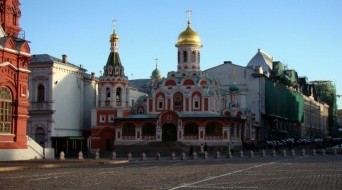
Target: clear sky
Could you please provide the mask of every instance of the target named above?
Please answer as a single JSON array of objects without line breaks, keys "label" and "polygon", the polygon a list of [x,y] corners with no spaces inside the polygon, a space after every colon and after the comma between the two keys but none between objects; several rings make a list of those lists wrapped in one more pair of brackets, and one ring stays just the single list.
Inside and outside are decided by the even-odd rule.
[{"label": "clear sky", "polygon": [[[330,80],[336,83],[337,94],[342,94],[342,0],[336,0],[202,0],[101,0],[97,1],[85,0],[59,0],[55,1],[39,0],[21,0],[21,7],[22,15],[20,24],[25,33],[26,39],[30,41],[31,54],[49,54],[60,59],[62,54],[67,54],[70,62],[76,65],[81,65],[90,72],[95,72],[98,77],[107,61],[110,50],[109,37],[113,31],[112,20],[116,19],[115,29],[120,38],[119,49],[121,60],[125,68],[125,73],[129,79],[149,78],[155,67],[155,58],[159,59],[158,67],[165,77],[168,71],[177,71],[177,50],[175,46],[178,36],[186,27],[187,16],[186,10],[191,9],[192,28],[200,35],[203,46],[201,50],[201,69],[204,70],[229,60],[238,65],[246,66],[251,58],[257,53],[258,47],[272,56],[276,60],[281,61],[291,69],[296,70],[299,76],[307,76],[309,81],[318,80]],[[337,101],[340,109],[342,106],[342,97]]]}]

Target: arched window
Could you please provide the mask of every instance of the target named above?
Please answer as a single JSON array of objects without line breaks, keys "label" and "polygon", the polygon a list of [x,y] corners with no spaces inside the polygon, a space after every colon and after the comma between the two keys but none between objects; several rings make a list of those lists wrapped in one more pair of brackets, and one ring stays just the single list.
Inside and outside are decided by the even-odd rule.
[{"label": "arched window", "polygon": [[187,62],[187,57],[188,59],[187,52],[187,51],[183,51],[183,62]]},{"label": "arched window", "polygon": [[128,123],[124,125],[122,131],[122,136],[135,136],[135,127],[133,123]]},{"label": "arched window", "polygon": [[110,88],[108,86],[106,89],[106,97],[108,100],[111,96]]},{"label": "arched window", "polygon": [[39,84],[38,86],[37,93],[38,94],[37,97],[37,102],[44,102],[45,100],[45,88],[43,84]]},{"label": "arched window", "polygon": [[157,110],[164,110],[164,98],[161,96],[160,95],[157,99],[157,101],[158,105]]},{"label": "arched window", "polygon": [[12,123],[12,96],[10,90],[6,88],[2,87],[0,87],[0,134],[3,133],[11,133]]},{"label": "arched window", "polygon": [[181,55],[179,54],[181,54],[179,50],[178,52],[177,59],[178,59],[178,63],[180,63],[180,61]]},{"label": "arched window", "polygon": [[121,72],[121,68],[119,66],[115,66],[115,75],[119,75]]},{"label": "arched window", "polygon": [[17,14],[13,14],[13,25],[17,25],[17,16],[18,18]]},{"label": "arched window", "polygon": [[197,61],[196,60],[196,51],[192,51],[191,60],[193,62]]},{"label": "arched window", "polygon": [[196,95],[193,97],[193,110],[200,110],[201,109],[200,102],[200,97]]},{"label": "arched window", "polygon": [[195,112],[196,109],[196,111],[200,111],[201,109],[201,94],[197,91],[193,93],[192,98],[192,108]]},{"label": "arched window", "polygon": [[196,123],[189,123],[185,125],[184,128],[184,136],[198,136],[198,127]]},{"label": "arched window", "polygon": [[137,114],[144,114],[144,109],[141,105],[137,110]]},{"label": "arched window", "polygon": [[119,86],[116,90],[116,101],[121,101],[121,99],[122,91],[120,87]]},{"label": "arched window", "polygon": [[222,134],[222,125],[216,122],[210,122],[212,123],[208,123],[205,128],[205,132],[206,136],[222,136],[223,132]]},{"label": "arched window", "polygon": [[173,97],[173,107],[174,111],[183,111],[183,94],[180,92],[176,92]]}]

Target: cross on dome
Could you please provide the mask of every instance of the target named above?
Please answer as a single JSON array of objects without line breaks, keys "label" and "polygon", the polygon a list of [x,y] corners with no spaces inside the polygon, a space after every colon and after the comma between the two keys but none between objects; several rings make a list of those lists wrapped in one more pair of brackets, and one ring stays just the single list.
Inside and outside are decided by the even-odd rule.
[{"label": "cross on dome", "polygon": [[192,11],[193,10],[189,9],[185,12],[187,13],[188,21],[188,25],[192,24],[191,23],[191,15]]},{"label": "cross on dome", "polygon": [[115,31],[115,28],[117,20],[115,19],[113,19],[112,22],[113,31]]},{"label": "cross on dome", "polygon": [[156,68],[158,68],[158,60],[160,59],[157,58],[155,59],[156,63]]}]

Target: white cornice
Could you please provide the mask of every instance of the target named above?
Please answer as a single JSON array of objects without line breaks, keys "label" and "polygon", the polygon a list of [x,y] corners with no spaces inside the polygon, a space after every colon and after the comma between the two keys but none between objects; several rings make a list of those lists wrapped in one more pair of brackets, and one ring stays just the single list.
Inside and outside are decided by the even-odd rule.
[{"label": "white cornice", "polygon": [[14,49],[6,48],[0,45],[0,49],[4,51],[5,51],[16,54],[23,55],[30,57],[32,55],[28,53],[15,50]]},{"label": "white cornice", "polygon": [[0,67],[3,67],[8,66],[12,68],[13,68],[13,69],[18,71],[18,70],[22,72],[30,73],[31,71],[27,69],[19,68],[15,67],[14,65],[9,62],[2,62],[4,63],[0,63]]}]

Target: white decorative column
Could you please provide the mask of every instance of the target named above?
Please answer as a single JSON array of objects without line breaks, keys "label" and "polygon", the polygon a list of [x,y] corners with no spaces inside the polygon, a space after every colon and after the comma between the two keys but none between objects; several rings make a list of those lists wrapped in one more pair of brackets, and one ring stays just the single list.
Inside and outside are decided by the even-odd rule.
[{"label": "white decorative column", "polygon": [[181,119],[178,120],[177,135],[177,139],[180,141],[184,140],[183,139],[183,133],[184,135],[182,121]]},{"label": "white decorative column", "polygon": [[205,136],[205,127],[199,127],[199,132],[198,136],[199,134],[198,138],[200,141],[204,140]]}]

